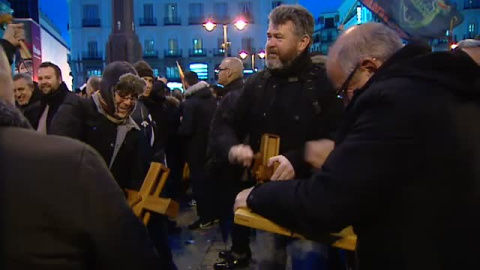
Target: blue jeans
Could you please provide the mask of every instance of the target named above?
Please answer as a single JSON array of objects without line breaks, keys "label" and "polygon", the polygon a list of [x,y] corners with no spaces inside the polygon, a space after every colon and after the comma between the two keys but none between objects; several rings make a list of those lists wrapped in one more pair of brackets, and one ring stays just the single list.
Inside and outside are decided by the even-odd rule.
[{"label": "blue jeans", "polygon": [[257,265],[257,269],[266,270],[272,269],[273,270],[286,269],[287,259],[289,256],[291,259],[292,270],[307,269],[324,270],[328,269],[328,246],[307,240],[296,239],[280,235],[258,230],[257,233],[257,242],[259,243],[260,247],[256,255]]}]

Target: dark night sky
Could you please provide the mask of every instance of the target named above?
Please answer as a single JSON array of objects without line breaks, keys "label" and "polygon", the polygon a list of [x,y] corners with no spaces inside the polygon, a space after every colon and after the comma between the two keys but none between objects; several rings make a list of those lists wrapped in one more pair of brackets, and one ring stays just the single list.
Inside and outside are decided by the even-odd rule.
[{"label": "dark night sky", "polygon": [[[70,43],[70,38],[68,34],[67,26],[68,22],[68,8],[66,0],[39,0],[40,9],[54,22],[61,31],[62,35],[66,40],[69,45]],[[332,11],[337,9],[342,1],[343,0],[299,0],[299,3],[304,6],[311,11],[315,18],[318,17],[321,12],[328,11]]]}]

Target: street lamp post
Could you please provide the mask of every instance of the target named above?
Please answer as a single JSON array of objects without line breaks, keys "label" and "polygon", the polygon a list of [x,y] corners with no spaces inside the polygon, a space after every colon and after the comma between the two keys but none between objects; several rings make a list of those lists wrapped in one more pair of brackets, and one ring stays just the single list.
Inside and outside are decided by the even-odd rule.
[{"label": "street lamp post", "polygon": [[[224,51],[224,56],[228,58],[228,50],[231,44],[232,43],[228,41],[228,24],[223,24],[223,40],[222,47]],[[237,19],[233,24],[237,29],[241,31],[242,30],[247,26],[247,22],[246,21],[242,19]],[[211,20],[209,20],[203,24],[204,28],[208,31],[210,32],[214,30],[217,25],[216,23]]]},{"label": "street lamp post", "polygon": [[254,72],[255,70],[255,58],[257,54],[260,59],[264,60],[266,55],[264,50],[262,48],[262,50],[255,54],[256,53],[249,54],[248,52],[244,51],[244,50],[239,53],[239,57],[243,60],[244,60],[250,55],[251,57],[251,67]]}]

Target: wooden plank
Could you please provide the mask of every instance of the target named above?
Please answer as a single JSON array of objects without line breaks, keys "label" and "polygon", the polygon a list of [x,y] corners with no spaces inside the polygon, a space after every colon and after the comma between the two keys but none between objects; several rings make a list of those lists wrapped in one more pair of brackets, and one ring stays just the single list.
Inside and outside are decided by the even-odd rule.
[{"label": "wooden plank", "polygon": [[[253,228],[270,232],[278,234],[296,238],[305,239],[305,237],[299,234],[293,232],[276,224],[269,220],[257,214],[253,213],[250,209],[244,208],[240,208],[236,210],[234,222],[237,224]],[[331,234],[334,236],[341,238],[333,243],[332,242],[332,246],[350,251],[354,251],[356,248],[357,237],[354,233],[352,227],[350,226],[341,231],[342,232]]]},{"label": "wooden plank", "polygon": [[156,197],[152,196],[148,196],[148,197],[144,199],[144,201],[143,205],[144,209],[157,213],[166,215],[170,218],[176,218],[178,214],[179,208],[179,204],[171,199],[161,198]]},{"label": "wooden plank", "polygon": [[178,214],[179,206],[176,202],[170,199],[160,198],[161,193],[167,181],[170,170],[160,163],[151,162],[150,168],[140,189],[140,191],[125,189],[127,196],[127,200],[135,215],[141,219],[145,225],[147,225],[151,216],[150,212],[154,212],[165,215],[171,218],[175,218]]}]

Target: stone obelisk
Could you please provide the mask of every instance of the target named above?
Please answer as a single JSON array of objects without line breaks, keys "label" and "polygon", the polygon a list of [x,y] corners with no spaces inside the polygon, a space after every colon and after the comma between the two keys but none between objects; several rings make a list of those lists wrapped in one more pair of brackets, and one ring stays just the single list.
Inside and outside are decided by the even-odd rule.
[{"label": "stone obelisk", "polygon": [[137,35],[135,32],[133,13],[133,0],[112,0],[112,13],[113,11],[112,20],[113,18],[112,27],[112,31],[109,37],[109,40],[106,46],[107,58],[107,63],[115,61],[126,61],[132,63],[140,60],[142,55],[142,49]]}]

